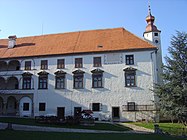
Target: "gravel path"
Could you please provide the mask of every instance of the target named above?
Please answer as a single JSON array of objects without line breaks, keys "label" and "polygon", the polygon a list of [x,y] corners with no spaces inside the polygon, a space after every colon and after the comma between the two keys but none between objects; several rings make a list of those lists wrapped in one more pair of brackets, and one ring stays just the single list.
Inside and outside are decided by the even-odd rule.
[{"label": "gravel path", "polygon": [[145,128],[143,127],[132,124],[128,123],[120,123],[120,124],[130,128],[134,130],[135,131],[140,131],[144,132],[153,133],[154,131],[155,130]]},{"label": "gravel path", "polygon": [[[114,131],[98,130],[94,130],[82,129],[78,129],[62,128],[50,127],[36,126],[22,125],[16,124],[12,124],[12,126],[13,130],[17,130],[30,131],[35,131],[52,132],[69,132],[86,133],[142,133],[147,134],[152,132],[148,131],[143,131],[142,127],[141,129],[137,127],[132,128],[134,130],[126,131]],[[8,123],[0,123],[0,130],[6,129],[8,125]],[[132,125],[130,126],[125,125],[127,124],[122,124],[121,122],[121,124],[131,128],[132,127]]]}]

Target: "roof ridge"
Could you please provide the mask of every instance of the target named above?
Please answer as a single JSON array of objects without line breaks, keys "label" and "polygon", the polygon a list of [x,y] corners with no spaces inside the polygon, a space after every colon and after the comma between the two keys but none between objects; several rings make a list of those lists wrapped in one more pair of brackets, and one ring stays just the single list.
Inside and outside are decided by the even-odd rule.
[{"label": "roof ridge", "polygon": [[[58,33],[52,33],[40,35],[27,36],[21,37],[17,37],[17,39],[27,38],[34,37],[42,37],[54,35],[69,34],[73,33],[86,32],[100,31],[109,30],[115,30],[124,29],[124,27],[115,27],[117,28],[112,28],[98,29],[85,30],[73,31]],[[0,40],[7,40],[8,38],[7,39],[5,38],[1,39]]]}]

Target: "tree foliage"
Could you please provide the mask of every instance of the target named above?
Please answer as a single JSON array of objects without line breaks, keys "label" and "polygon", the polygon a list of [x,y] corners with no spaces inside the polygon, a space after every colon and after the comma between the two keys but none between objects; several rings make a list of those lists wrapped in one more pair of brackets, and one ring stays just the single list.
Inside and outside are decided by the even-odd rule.
[{"label": "tree foliage", "polygon": [[170,56],[165,56],[166,63],[163,67],[163,72],[162,76],[163,80],[163,84],[161,85],[156,85],[155,89],[154,91],[159,98],[159,105],[161,113],[166,117],[170,117],[171,120],[176,119],[180,121],[182,121],[185,117],[185,107],[187,110],[185,99],[186,96],[187,98],[187,33],[177,31],[175,37],[174,35],[171,39],[171,45],[168,49],[169,53]]}]

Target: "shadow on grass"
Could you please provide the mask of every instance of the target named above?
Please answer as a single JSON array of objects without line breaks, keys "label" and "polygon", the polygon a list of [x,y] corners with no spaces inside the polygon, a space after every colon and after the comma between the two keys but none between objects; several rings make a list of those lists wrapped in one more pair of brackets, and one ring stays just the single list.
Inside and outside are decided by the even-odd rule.
[{"label": "shadow on grass", "polygon": [[62,124],[47,124],[39,123],[35,122],[35,119],[27,118],[12,118],[4,117],[0,117],[0,122],[9,123],[25,125],[38,126],[55,127],[64,128],[81,129],[97,130],[101,130],[118,131],[127,131],[132,130],[132,129],[119,124],[116,124],[114,125],[110,123],[95,123],[95,125],[93,126],[74,125]]}]

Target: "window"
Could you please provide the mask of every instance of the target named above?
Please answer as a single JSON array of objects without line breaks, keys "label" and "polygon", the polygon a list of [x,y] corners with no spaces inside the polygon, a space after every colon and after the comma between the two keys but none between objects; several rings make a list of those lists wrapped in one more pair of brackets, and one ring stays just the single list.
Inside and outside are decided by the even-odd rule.
[{"label": "window", "polygon": [[74,75],[74,88],[77,89],[83,88],[83,75]]},{"label": "window", "polygon": [[131,87],[135,86],[135,74],[133,71],[132,73],[130,72],[126,73],[125,74],[125,79],[126,87]]},{"label": "window", "polygon": [[74,79],[74,85],[73,85],[75,89],[79,89],[83,88],[83,83],[84,73],[86,72],[79,70],[77,70],[73,72],[74,76],[73,75]]},{"label": "window", "polygon": [[83,66],[82,62],[82,58],[75,58],[75,68],[82,68]]},{"label": "window", "polygon": [[101,74],[93,74],[92,77],[92,87],[95,88],[102,88],[103,87],[102,84],[102,79],[103,75]]},{"label": "window", "polygon": [[103,73],[104,71],[100,69],[95,69],[91,71],[92,73],[92,87],[95,88],[102,88],[103,86],[103,82],[102,84],[103,79],[102,81],[103,77]]},{"label": "window", "polygon": [[94,67],[101,67],[102,66],[101,63],[101,57],[94,57],[93,60]]},{"label": "window", "polygon": [[25,61],[25,70],[31,70],[31,61]]},{"label": "window", "polygon": [[39,111],[45,111],[46,109],[46,104],[44,103],[39,103]]},{"label": "window", "polygon": [[23,77],[23,82],[22,89],[31,89],[31,77],[29,76],[25,77],[27,76]]},{"label": "window", "polygon": [[65,87],[65,78],[66,72],[65,72],[61,70],[60,70],[56,72],[55,73],[56,77],[54,78],[56,78],[55,87],[57,89],[64,89]]},{"label": "window", "polygon": [[41,89],[47,89],[48,87],[48,73],[46,71],[42,71],[38,73],[39,77],[38,82],[38,88]]},{"label": "window", "polygon": [[92,103],[92,111],[100,111],[100,103]]},{"label": "window", "polygon": [[48,69],[48,61],[46,60],[41,60],[41,69],[44,70]]},{"label": "window", "polygon": [[23,103],[23,111],[29,111],[29,103]]},{"label": "window", "polygon": [[128,87],[132,87],[136,86],[136,83],[135,80],[136,82],[135,77],[136,73],[136,69],[135,69],[131,67],[124,69],[125,73],[125,86]]},{"label": "window", "polygon": [[129,102],[128,101],[127,106],[128,111],[135,111],[135,102]]},{"label": "window", "polygon": [[154,33],[154,36],[158,36],[158,33]]},{"label": "window", "polygon": [[132,55],[126,55],[126,65],[133,65],[134,63],[134,56]]},{"label": "window", "polygon": [[65,67],[65,60],[63,59],[58,59],[57,62],[57,68],[60,69],[64,69]]},{"label": "window", "polygon": [[55,84],[56,89],[64,89],[65,87],[65,77],[63,76],[56,76],[56,86]]}]

